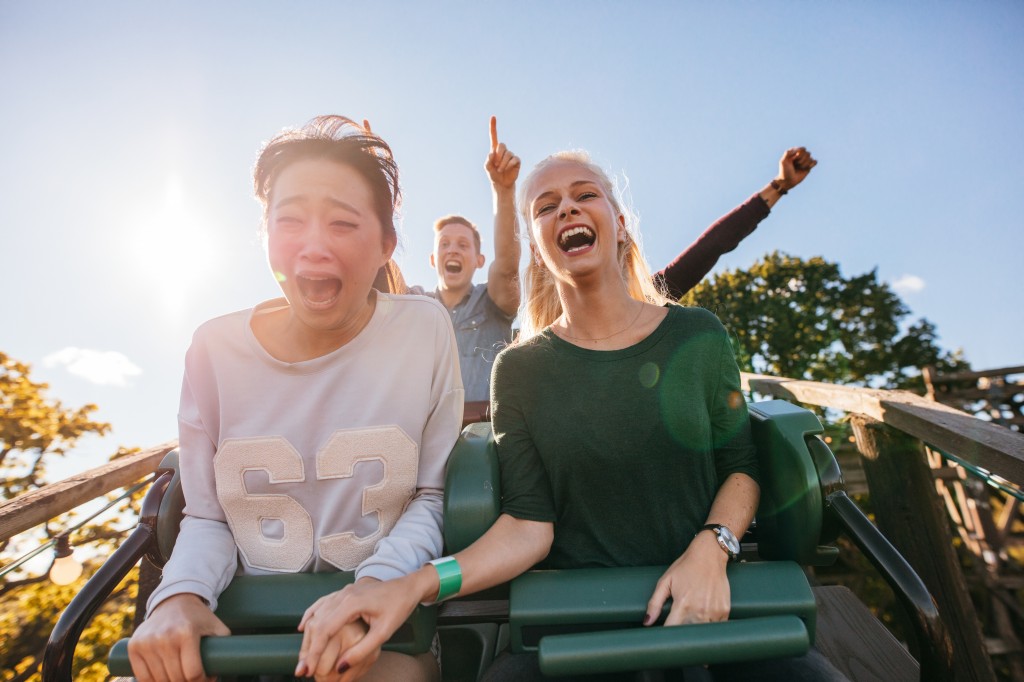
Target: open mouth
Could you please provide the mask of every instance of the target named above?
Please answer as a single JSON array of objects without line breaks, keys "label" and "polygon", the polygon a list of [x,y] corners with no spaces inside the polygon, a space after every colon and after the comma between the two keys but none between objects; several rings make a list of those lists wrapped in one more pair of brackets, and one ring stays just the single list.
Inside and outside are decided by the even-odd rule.
[{"label": "open mouth", "polygon": [[596,240],[596,236],[594,232],[591,228],[584,226],[577,226],[563,231],[558,237],[558,246],[566,253],[573,253],[587,248],[593,245]]},{"label": "open mouth", "polygon": [[338,278],[326,276],[309,276],[297,275],[296,280],[300,293],[306,302],[315,306],[327,306],[333,303],[338,297],[342,288],[342,282]]},{"label": "open mouth", "polygon": [[461,262],[456,260],[449,260],[444,263],[444,268],[446,272],[456,274],[461,273],[463,269],[463,266]]}]

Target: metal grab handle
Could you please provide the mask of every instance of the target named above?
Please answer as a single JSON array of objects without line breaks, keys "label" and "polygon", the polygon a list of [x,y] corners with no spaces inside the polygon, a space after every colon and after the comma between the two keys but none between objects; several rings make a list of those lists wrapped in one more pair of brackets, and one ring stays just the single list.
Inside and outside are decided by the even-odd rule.
[{"label": "metal grab handle", "polygon": [[847,495],[845,491],[839,489],[826,497],[826,510],[833,514],[848,535],[871,562],[894,591],[910,617],[921,649],[920,671],[922,680],[951,680],[953,649],[952,641],[933,600],[922,580],[906,560]]},{"label": "metal grab handle", "polygon": [[89,580],[64,611],[55,626],[45,647],[42,664],[42,682],[72,682],[72,667],[75,649],[83,631],[98,609],[124,577],[150,549],[155,537],[154,530],[157,510],[162,496],[174,474],[169,471],[161,475],[154,483],[144,499],[140,523],[131,534]]}]

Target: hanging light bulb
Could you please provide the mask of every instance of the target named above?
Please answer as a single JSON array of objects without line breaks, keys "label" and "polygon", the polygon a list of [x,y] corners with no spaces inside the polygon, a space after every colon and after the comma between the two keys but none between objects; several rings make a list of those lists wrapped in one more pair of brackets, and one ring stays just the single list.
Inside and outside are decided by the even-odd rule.
[{"label": "hanging light bulb", "polygon": [[55,585],[69,585],[79,578],[83,570],[82,566],[73,556],[69,538],[67,534],[62,534],[57,537],[54,553],[55,558],[49,572],[49,578]]}]

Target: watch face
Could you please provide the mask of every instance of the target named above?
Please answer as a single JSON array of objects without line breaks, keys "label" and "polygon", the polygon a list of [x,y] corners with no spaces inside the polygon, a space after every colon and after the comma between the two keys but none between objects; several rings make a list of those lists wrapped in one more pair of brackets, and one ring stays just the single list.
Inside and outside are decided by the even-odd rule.
[{"label": "watch face", "polygon": [[739,554],[741,548],[738,540],[728,527],[724,526],[720,526],[718,530],[719,537],[732,556],[735,556]]}]

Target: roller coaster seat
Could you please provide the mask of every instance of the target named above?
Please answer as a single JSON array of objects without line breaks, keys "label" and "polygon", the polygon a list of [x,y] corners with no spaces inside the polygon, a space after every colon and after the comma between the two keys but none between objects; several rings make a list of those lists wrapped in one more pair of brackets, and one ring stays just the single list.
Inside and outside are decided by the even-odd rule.
[{"label": "roller coaster seat", "polygon": [[[815,600],[800,565],[824,565],[834,560],[838,551],[829,545],[837,531],[823,513],[827,489],[842,483],[835,460],[818,436],[823,428],[813,413],[780,400],[750,404],[751,422],[761,473],[761,500],[754,527],[744,538],[743,562],[728,566],[732,600],[730,620],[723,623],[651,628],[638,628],[654,585],[665,567],[531,571],[513,581],[499,597],[509,599],[506,613],[495,617],[446,619],[445,612],[473,601],[473,595],[447,603],[440,609],[420,607],[386,647],[408,653],[426,651],[439,623],[444,651],[444,680],[475,679],[505,642],[505,627],[513,651],[538,651],[543,671],[557,675],[668,667],[800,655],[814,643]],[[294,630],[307,605],[353,580],[350,573],[236,577],[220,598],[217,614],[237,635],[204,639],[200,648],[207,673],[222,675],[287,673],[295,668],[301,635]],[[500,479],[490,423],[467,425],[449,459],[444,507],[446,553],[464,549],[489,528],[499,513]],[[162,463],[163,475],[145,500],[140,527],[146,536],[119,557],[120,548],[89,583],[118,581],[144,553],[159,567],[169,558],[183,506],[175,452]],[[82,628],[103,599],[87,586],[63,615],[51,639],[51,665],[44,665],[44,680],[67,680],[54,672],[61,658],[71,656]],[[112,675],[131,675],[125,639],[111,650],[109,665]],[[62,627],[63,643],[53,641]]]}]

